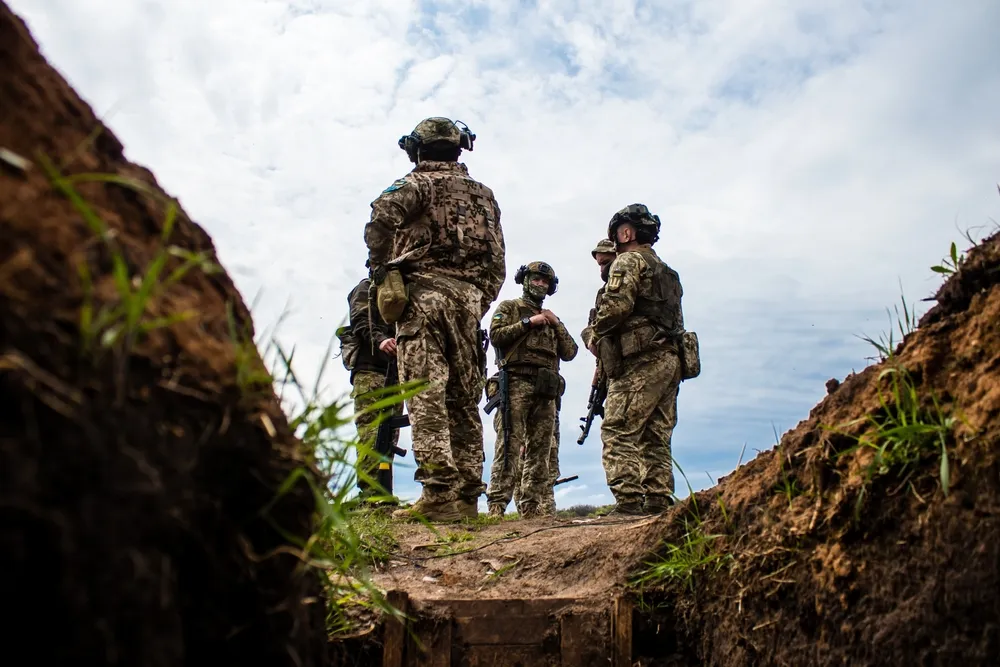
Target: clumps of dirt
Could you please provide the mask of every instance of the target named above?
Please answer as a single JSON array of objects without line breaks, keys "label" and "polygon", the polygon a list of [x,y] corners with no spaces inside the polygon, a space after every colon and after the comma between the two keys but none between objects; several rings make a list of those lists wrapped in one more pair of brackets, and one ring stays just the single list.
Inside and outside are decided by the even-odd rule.
[{"label": "clumps of dirt", "polygon": [[[643,600],[661,607],[643,620],[644,665],[696,664],[731,667],[758,665],[993,665],[1000,651],[1000,380],[1000,233],[975,246],[937,294],[938,302],[886,360],[829,387],[830,392],[798,426],[783,436],[778,447],[757,457],[660,519],[661,557],[668,554],[666,543],[680,549],[673,562],[684,576],[642,585]],[[648,567],[640,561],[632,574]],[[942,443],[948,457],[942,466]]]},{"label": "clumps of dirt", "polygon": [[510,521],[484,525],[469,524],[437,525],[432,529],[421,524],[401,525],[394,532],[400,546],[395,555],[375,572],[374,581],[382,590],[404,590],[413,599],[534,599],[551,597],[602,600],[609,600],[624,587],[628,566],[640,554],[654,547],[655,541],[648,532],[655,518],[608,519],[541,519]]},{"label": "clumps of dirt", "polygon": [[[42,627],[51,633],[45,640],[29,643],[32,663],[164,666],[220,664],[319,665],[326,659],[324,611],[318,578],[302,567],[289,542],[310,535],[315,507],[310,489],[302,482],[277,499],[276,491],[304,461],[272,391],[247,382],[248,375],[265,370],[252,341],[251,316],[226,272],[210,270],[216,254],[208,234],[178,209],[169,243],[176,252],[160,255],[169,202],[150,172],[124,159],[121,144],[42,56],[23,22],[0,2],[0,407],[0,576],[2,596],[10,611],[4,623],[8,637],[38,637]],[[72,187],[93,209],[89,212],[56,187],[45,168],[45,156],[66,177],[95,172],[131,181],[127,185],[76,181]],[[192,257],[202,258],[180,279],[158,293],[138,294],[158,257],[165,259],[160,284]],[[125,292],[137,294],[135,319],[114,310]],[[97,217],[107,226],[106,235],[91,227]],[[87,347],[85,331],[96,332]],[[228,308],[238,336],[232,336]]]}]

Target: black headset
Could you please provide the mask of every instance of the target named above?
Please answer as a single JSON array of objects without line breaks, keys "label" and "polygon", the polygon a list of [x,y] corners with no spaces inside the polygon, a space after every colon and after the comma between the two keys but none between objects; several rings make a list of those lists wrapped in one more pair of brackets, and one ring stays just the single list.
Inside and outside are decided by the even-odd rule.
[{"label": "black headset", "polygon": [[[540,264],[539,268],[543,270],[548,269],[552,274],[547,292],[548,297],[552,295],[556,292],[559,280],[551,266],[550,266],[545,263],[538,263]],[[525,265],[521,265],[516,272],[514,278],[516,284],[523,285],[528,272],[528,267]]]},{"label": "black headset", "polygon": [[[476,138],[476,134],[472,133],[463,121],[451,121],[459,129],[460,135],[459,147],[464,150],[473,151],[473,144]],[[422,143],[422,139],[412,131],[410,134],[401,136],[398,141],[398,146],[409,154],[415,151]]]}]

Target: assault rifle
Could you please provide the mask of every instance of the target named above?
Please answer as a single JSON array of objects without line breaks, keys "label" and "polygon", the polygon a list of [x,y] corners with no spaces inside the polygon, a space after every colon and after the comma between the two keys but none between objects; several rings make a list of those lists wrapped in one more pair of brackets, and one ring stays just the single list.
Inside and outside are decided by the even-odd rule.
[{"label": "assault rifle", "polygon": [[599,364],[598,364],[592,381],[592,385],[588,402],[588,412],[586,416],[579,419],[583,424],[581,427],[582,432],[577,441],[578,445],[582,445],[589,434],[595,416],[599,416],[604,417],[604,402],[607,396],[607,381],[604,377]]},{"label": "assault rifle", "polygon": [[[377,483],[387,495],[393,496],[393,476],[392,463],[394,456],[405,457],[407,451],[393,444],[393,432],[399,429],[410,425],[409,414],[387,415],[379,424],[373,450],[380,456],[376,478]],[[384,387],[389,388],[398,384],[398,372],[396,359],[392,358],[390,362],[385,377]]]},{"label": "assault rifle", "polygon": [[504,364],[500,363],[499,368],[499,387],[497,393],[487,401],[484,410],[488,414],[499,405],[501,405],[501,427],[503,434],[503,467],[505,471],[509,469],[510,455],[510,433],[512,421],[509,397],[509,374]]}]

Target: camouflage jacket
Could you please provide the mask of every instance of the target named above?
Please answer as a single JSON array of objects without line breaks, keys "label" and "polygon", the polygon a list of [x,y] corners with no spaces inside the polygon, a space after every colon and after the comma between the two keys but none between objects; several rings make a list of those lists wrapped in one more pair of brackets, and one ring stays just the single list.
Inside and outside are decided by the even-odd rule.
[{"label": "camouflage jacket", "polygon": [[372,213],[364,232],[372,270],[376,272],[390,265],[398,267],[406,280],[446,294],[462,302],[478,306],[478,316],[482,317],[497,298],[506,276],[504,237],[500,223],[500,209],[491,189],[470,177],[466,165],[455,162],[428,161],[418,164],[411,172],[388,187],[371,203]]},{"label": "camouflage jacket", "polygon": [[[382,320],[377,308],[369,308],[368,293],[370,282],[366,277],[350,292],[348,299],[350,310],[350,326],[358,346],[358,355],[351,373],[351,382],[358,371],[370,371],[385,374],[390,362],[390,357],[379,349],[379,345],[385,340],[393,337],[392,327]],[[369,321],[369,313],[371,317],[371,325]]]},{"label": "camouflage jacket", "polygon": [[560,361],[571,361],[578,353],[578,346],[562,322],[554,326],[550,325],[539,326],[526,329],[521,322],[522,318],[531,316],[540,312],[540,308],[521,298],[502,301],[497,307],[490,324],[490,338],[498,356],[502,358],[506,357],[506,363],[513,367],[544,367],[558,372]]},{"label": "camouflage jacket", "polygon": [[595,299],[595,306],[591,309],[588,317],[587,326],[582,330],[581,335],[584,347],[589,348],[592,342],[596,340],[596,335],[593,329],[593,325],[596,319],[597,309],[600,299],[606,288],[606,283],[598,289]]},{"label": "camouflage jacket", "polygon": [[683,329],[683,317],[681,305],[682,289],[678,274],[663,262],[649,246],[642,246],[636,250],[620,253],[611,265],[609,279],[604,292],[600,297],[592,329],[598,337],[613,336],[621,342],[623,355],[627,356],[648,349],[653,343],[676,347],[675,334]]}]

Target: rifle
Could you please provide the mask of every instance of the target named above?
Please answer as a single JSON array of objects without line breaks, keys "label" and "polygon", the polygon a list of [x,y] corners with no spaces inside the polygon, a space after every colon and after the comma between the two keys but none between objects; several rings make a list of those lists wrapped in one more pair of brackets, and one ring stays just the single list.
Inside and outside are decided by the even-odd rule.
[{"label": "rifle", "polygon": [[487,401],[484,410],[488,414],[501,403],[501,427],[503,434],[503,471],[509,470],[510,434],[512,419],[510,411],[509,390],[509,374],[504,363],[500,363],[498,376],[499,386],[497,393]]},{"label": "rifle", "polygon": [[592,385],[588,402],[588,412],[586,416],[579,419],[583,424],[581,427],[582,432],[577,441],[578,445],[582,445],[589,434],[595,415],[604,416],[604,402],[607,396],[607,382],[598,364],[592,381]]},{"label": "rifle", "polygon": [[556,480],[553,485],[553,487],[565,483],[578,479],[578,475],[573,475],[575,476],[561,478]]},{"label": "rifle", "polygon": [[[394,456],[406,457],[406,450],[392,444],[393,432],[399,429],[410,425],[408,413],[398,415],[387,415],[379,424],[374,445],[375,452],[380,456],[376,478],[377,483],[389,496],[393,495],[393,486],[392,463]],[[384,387],[388,388],[398,384],[398,372],[396,359],[392,358],[390,362],[385,377]]]}]

